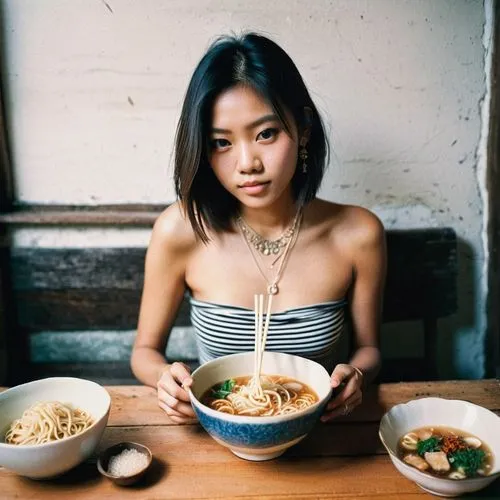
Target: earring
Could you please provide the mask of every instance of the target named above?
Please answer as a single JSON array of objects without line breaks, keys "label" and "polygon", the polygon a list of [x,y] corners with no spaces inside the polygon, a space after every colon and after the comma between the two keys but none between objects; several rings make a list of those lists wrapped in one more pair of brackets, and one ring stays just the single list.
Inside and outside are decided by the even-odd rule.
[{"label": "earring", "polygon": [[308,153],[306,148],[305,145],[301,145],[301,148],[299,152],[299,157],[302,162],[302,173],[306,174],[307,172],[307,163]]}]

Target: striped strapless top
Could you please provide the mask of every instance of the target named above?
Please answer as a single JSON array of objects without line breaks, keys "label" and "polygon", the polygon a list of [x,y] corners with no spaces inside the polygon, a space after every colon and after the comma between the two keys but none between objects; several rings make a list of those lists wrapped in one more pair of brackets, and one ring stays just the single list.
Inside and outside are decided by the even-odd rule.
[{"label": "striped strapless top", "polygon": [[[327,368],[331,369],[334,347],[343,330],[344,322],[344,307],[347,300],[339,300],[294,308],[272,314],[270,321],[265,350],[275,351],[298,355],[317,361]],[[194,328],[200,363],[204,363],[217,357],[234,353],[252,351],[254,347],[254,311],[243,307],[211,303],[191,298],[191,321]]]}]

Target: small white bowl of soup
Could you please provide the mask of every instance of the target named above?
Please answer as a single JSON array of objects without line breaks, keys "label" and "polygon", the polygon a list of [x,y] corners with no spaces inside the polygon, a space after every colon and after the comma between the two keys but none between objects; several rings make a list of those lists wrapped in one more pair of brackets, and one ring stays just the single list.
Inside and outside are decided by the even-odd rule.
[{"label": "small white bowl of soup", "polygon": [[415,400],[395,406],[382,417],[379,429],[379,436],[396,468],[406,477],[431,494],[446,497],[452,497],[480,490],[488,485],[500,476],[500,418],[494,413],[482,407],[465,401],[430,397]]},{"label": "small white bowl of soup", "polygon": [[84,461],[93,453],[99,443],[108,420],[111,399],[107,391],[98,384],[84,379],[64,377],[55,377],[38,380],[17,386],[0,393],[0,465],[20,475],[34,479],[46,479],[60,475]]},{"label": "small white bowl of soup", "polygon": [[298,356],[282,353],[264,352],[261,373],[262,390],[269,396],[269,402],[265,406],[258,400],[260,407],[248,397],[248,383],[254,372],[254,351],[220,357],[203,365],[192,373],[193,383],[189,391],[192,405],[200,423],[215,440],[241,458],[255,461],[268,460],[279,456],[288,448],[302,440],[316,424],[331,396],[330,376],[323,366],[315,362]]}]

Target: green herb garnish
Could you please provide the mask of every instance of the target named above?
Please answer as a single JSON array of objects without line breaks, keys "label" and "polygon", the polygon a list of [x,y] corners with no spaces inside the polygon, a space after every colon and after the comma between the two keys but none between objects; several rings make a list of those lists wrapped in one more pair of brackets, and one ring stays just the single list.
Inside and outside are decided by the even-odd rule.
[{"label": "green herb garnish", "polygon": [[222,383],[217,387],[214,389],[212,389],[212,396],[216,399],[225,399],[232,391],[236,383],[234,379],[228,379]]},{"label": "green herb garnish", "polygon": [[417,452],[421,457],[427,452],[433,452],[440,451],[440,447],[439,447],[441,439],[436,437],[430,437],[430,438],[423,440],[418,441],[417,446]]},{"label": "green herb garnish", "polygon": [[485,457],[485,452],[480,449],[462,449],[449,454],[448,457],[450,463],[453,467],[457,469],[462,468],[467,477],[475,475],[477,471],[481,466]]}]

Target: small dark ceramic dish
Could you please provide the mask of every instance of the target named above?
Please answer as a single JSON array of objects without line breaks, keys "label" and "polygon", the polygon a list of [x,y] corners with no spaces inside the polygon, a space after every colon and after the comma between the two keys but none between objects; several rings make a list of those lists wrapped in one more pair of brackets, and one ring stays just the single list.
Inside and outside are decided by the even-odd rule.
[{"label": "small dark ceramic dish", "polygon": [[[106,449],[99,455],[97,463],[97,468],[102,475],[108,478],[116,484],[122,486],[128,486],[138,481],[143,476],[150,466],[152,462],[152,453],[146,446],[132,442],[121,442]],[[125,476],[118,476],[108,473],[109,460],[114,456],[119,455],[122,451],[127,449],[134,449],[146,455],[148,459],[147,464],[143,469],[131,475]]]}]

